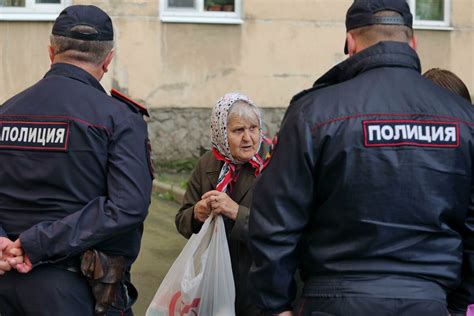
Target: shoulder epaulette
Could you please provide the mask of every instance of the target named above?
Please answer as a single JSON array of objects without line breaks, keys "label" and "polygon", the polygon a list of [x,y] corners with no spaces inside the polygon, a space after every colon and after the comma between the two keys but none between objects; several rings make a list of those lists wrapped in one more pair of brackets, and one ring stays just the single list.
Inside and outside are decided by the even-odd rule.
[{"label": "shoulder epaulette", "polygon": [[310,88],[302,91],[297,94],[291,99],[290,103],[294,102],[301,98],[307,94],[311,92],[328,86],[327,84],[317,84]]},{"label": "shoulder epaulette", "polygon": [[307,90],[304,90],[300,92],[293,96],[290,102],[290,104],[291,104],[296,101],[302,97],[307,94],[309,89],[305,89]]},{"label": "shoulder epaulette", "polygon": [[125,103],[132,108],[137,110],[144,115],[149,116],[148,110],[145,107],[131,99],[127,96],[115,89],[111,89],[111,96]]}]

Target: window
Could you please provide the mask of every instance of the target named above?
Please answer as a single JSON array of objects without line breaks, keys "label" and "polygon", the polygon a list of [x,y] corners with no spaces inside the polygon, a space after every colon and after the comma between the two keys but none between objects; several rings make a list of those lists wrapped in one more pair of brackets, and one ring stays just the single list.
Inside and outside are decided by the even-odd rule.
[{"label": "window", "polygon": [[450,4],[451,0],[407,0],[410,6],[412,13],[414,17],[414,27],[429,28],[437,28],[446,29],[450,28]]},{"label": "window", "polygon": [[238,24],[244,23],[241,18],[242,6],[242,0],[160,0],[160,17],[161,21],[166,22],[195,23]]},{"label": "window", "polygon": [[70,0],[0,0],[0,20],[10,20],[47,21],[55,20],[61,10],[69,4]]}]

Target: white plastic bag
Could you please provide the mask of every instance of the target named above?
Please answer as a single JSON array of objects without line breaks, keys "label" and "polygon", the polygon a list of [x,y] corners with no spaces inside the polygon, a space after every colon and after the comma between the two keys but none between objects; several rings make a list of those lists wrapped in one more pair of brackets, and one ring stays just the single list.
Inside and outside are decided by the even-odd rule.
[{"label": "white plastic bag", "polygon": [[222,217],[211,215],[204,223],[198,234],[193,234],[175,261],[163,280],[146,312],[146,316],[230,316],[235,315],[234,305],[235,299],[235,290],[229,251]]}]

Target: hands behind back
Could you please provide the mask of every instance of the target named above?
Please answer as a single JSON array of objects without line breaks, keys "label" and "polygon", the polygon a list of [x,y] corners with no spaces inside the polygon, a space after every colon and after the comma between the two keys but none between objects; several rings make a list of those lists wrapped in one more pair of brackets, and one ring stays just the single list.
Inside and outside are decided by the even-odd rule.
[{"label": "hands behind back", "polygon": [[[16,256],[15,261],[10,262],[15,269],[19,272],[22,273],[26,273],[30,272],[33,268],[33,266],[30,260],[26,254],[24,254],[24,253],[20,239],[17,239],[13,244],[12,246],[8,248],[9,252],[12,254],[17,254],[18,256],[19,250],[21,253],[21,257],[17,257]],[[19,261],[19,258],[21,258],[21,261]],[[13,263],[17,263],[14,266]]]},{"label": "hands behind back", "polygon": [[[0,237],[0,275],[2,275],[14,268],[20,271],[23,267],[24,263],[24,259],[28,259],[24,255],[23,249],[21,248],[21,244],[19,240],[14,242],[9,239],[5,237]],[[31,268],[25,272],[23,273],[30,272]]]}]

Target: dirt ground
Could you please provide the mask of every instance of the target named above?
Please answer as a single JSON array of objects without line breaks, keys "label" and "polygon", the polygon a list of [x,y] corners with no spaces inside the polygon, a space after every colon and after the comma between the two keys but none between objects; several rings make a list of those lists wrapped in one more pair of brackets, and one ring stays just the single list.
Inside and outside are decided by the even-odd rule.
[{"label": "dirt ground", "polygon": [[157,289],[168,270],[183,247],[187,240],[178,233],[175,227],[174,221],[175,215],[179,207],[178,203],[162,199],[154,193],[148,217],[145,223],[145,227],[140,254],[132,269],[132,280],[139,292],[139,298],[133,309],[136,316],[143,316]]}]

